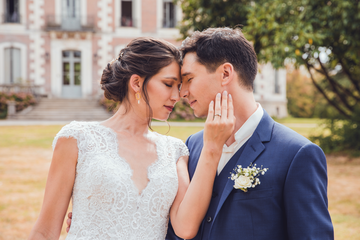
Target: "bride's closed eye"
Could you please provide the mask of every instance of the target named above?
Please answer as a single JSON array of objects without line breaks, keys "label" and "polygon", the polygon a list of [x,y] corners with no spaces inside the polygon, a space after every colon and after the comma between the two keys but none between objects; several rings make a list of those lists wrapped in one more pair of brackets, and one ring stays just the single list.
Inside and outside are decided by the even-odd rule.
[{"label": "bride's closed eye", "polygon": [[173,86],[174,82],[175,81],[169,81],[165,80],[164,82],[163,80],[163,84],[167,87],[171,88]]}]

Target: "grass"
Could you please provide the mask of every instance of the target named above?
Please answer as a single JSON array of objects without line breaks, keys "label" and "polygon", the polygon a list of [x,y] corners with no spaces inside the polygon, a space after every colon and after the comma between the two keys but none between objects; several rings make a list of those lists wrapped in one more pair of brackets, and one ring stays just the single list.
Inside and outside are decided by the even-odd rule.
[{"label": "grass", "polygon": [[188,137],[193,134],[202,130],[204,128],[200,127],[170,127],[170,129],[169,131],[169,127],[161,126],[162,127],[156,126],[153,127],[153,130],[159,133],[168,135],[176,137],[184,141],[185,142],[187,138]]},{"label": "grass", "polygon": [[[54,137],[56,134],[62,127],[61,125],[50,125],[48,126],[0,126],[0,147],[31,147],[50,148]],[[185,141],[187,137],[203,129],[202,127],[178,127],[172,126],[170,121],[170,128],[166,126],[157,126],[151,127],[156,131],[162,134],[166,134],[171,136],[175,136]],[[285,118],[283,119],[276,119],[277,122],[284,124],[291,124],[295,123],[300,124],[318,124],[323,120],[319,119]],[[307,137],[317,129],[312,127],[300,127],[298,126],[294,127],[290,126],[290,128]],[[202,121],[201,118],[197,123]]]},{"label": "grass", "polygon": [[2,126],[0,129],[0,147],[35,147],[46,148],[51,147],[52,142],[55,135],[60,130],[62,126],[6,126]]},{"label": "grass", "polygon": [[312,118],[302,118],[286,117],[287,118],[282,118],[280,119],[274,118],[274,120],[280,123],[285,124],[290,123],[307,124],[320,124],[324,122],[325,120],[326,119]]},{"label": "grass", "polygon": [[[55,125],[53,126],[5,126],[0,126],[0,148],[13,147],[17,147],[21,148],[26,147],[31,147],[47,149],[51,148],[52,142],[57,132],[63,127],[59,125]],[[157,126],[153,126],[153,130],[162,134],[166,134],[172,136],[176,136],[184,141],[191,135],[203,129],[200,127],[177,127]]]},{"label": "grass", "polygon": [[[47,175],[51,160],[52,154],[51,146],[53,138],[62,126],[30,126],[0,127],[0,240],[10,240],[25,239],[28,235],[38,216],[41,207]],[[329,209],[335,229],[335,239],[340,240],[360,240],[360,230],[360,177],[358,173],[360,172],[360,159],[350,159],[346,156],[327,156],[329,183],[328,189],[329,205]],[[177,137],[185,141],[188,136],[202,129],[201,127],[169,127],[152,127],[155,131]],[[317,127],[313,128],[309,127],[291,127],[296,131],[306,136],[317,130]],[[313,121],[301,119],[297,122],[291,118],[281,122],[285,124],[290,123],[306,124],[319,123],[317,119]],[[62,234],[60,239],[65,239],[66,235],[65,230],[63,226]]]}]

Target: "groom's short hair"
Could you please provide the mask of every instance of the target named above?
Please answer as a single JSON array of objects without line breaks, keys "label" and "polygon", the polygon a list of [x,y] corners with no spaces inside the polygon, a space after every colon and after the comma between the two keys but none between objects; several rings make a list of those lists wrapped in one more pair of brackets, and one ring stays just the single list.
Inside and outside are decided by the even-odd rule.
[{"label": "groom's short hair", "polygon": [[253,89],[253,82],[255,79],[257,72],[257,57],[252,45],[244,36],[242,32],[239,28],[231,29],[233,28],[209,28],[201,32],[197,31],[195,32],[189,37],[184,40],[180,48],[183,59],[188,52],[196,52],[198,62],[204,65],[210,73],[214,72],[220,65],[227,62],[232,64],[235,70],[240,77],[241,84],[251,90]]}]

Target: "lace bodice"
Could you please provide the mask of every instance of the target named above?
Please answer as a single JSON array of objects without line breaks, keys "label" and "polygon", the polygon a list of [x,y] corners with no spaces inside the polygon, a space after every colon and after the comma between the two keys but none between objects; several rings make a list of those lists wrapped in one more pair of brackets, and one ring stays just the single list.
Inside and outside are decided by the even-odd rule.
[{"label": "lace bodice", "polygon": [[158,159],[148,168],[148,177],[149,181],[145,189],[139,194],[138,189],[132,180],[132,170],[127,162],[119,156],[118,150],[117,135],[113,130],[102,125],[97,122],[78,122],[74,121],[61,129],[54,139],[53,149],[59,137],[72,137],[77,140],[78,150],[78,157],[76,169],[76,176],[72,194],[73,214],[71,227],[66,239],[107,240],[152,239],[156,240],[165,239],[169,215],[169,210],[177,193],[178,185],[176,162],[179,157],[189,155],[188,150],[184,143],[179,139],[150,132],[148,137],[155,142]]}]

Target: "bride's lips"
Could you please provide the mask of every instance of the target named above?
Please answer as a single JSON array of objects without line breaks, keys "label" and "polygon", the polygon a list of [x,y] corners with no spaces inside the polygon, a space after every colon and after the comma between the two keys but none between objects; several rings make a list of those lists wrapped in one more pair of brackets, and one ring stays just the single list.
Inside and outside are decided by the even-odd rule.
[{"label": "bride's lips", "polygon": [[198,101],[195,100],[190,102],[190,107],[194,107],[192,106]]},{"label": "bride's lips", "polygon": [[171,112],[172,111],[174,107],[172,106],[168,106],[164,105],[167,110]]}]

